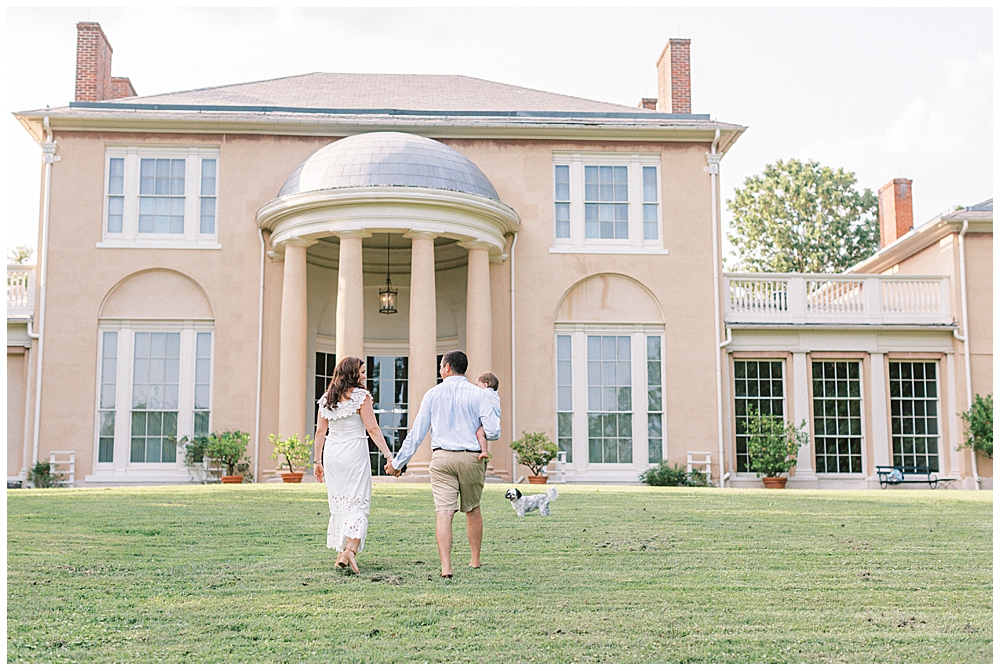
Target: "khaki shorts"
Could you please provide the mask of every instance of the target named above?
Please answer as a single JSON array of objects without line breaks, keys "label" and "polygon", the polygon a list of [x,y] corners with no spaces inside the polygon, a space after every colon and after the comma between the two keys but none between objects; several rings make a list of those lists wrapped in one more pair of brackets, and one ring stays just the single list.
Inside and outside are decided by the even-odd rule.
[{"label": "khaki shorts", "polygon": [[[467,513],[479,507],[485,480],[486,462],[478,459],[479,452],[466,451],[456,452],[441,449],[433,451],[429,470],[433,497],[437,511],[459,511]],[[458,505],[461,497],[461,506]]]}]

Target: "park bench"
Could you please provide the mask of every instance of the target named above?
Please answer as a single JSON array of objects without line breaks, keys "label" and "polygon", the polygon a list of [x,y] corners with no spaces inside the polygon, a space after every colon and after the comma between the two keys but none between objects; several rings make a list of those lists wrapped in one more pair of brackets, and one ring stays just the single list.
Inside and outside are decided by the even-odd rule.
[{"label": "park bench", "polygon": [[889,485],[912,484],[927,484],[932,490],[952,482],[957,478],[940,477],[931,469],[921,467],[901,466],[876,466],[877,475],[882,489],[886,489]]}]

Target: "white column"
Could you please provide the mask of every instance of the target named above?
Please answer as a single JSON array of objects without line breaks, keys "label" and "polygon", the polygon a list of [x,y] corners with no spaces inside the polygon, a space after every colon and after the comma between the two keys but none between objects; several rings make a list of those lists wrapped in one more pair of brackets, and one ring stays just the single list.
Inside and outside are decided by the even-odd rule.
[{"label": "white column", "polygon": [[892,465],[890,442],[888,407],[888,389],[885,371],[884,354],[880,352],[870,352],[871,376],[871,388],[870,393],[872,413],[872,424],[870,434],[870,438],[872,442],[875,464],[867,464],[866,473],[870,480],[874,478],[875,466]]},{"label": "white column", "polygon": [[466,353],[469,359],[468,379],[473,380],[481,373],[492,370],[492,324],[489,252],[485,245],[471,243],[465,246],[468,248],[468,275],[466,321]]},{"label": "white column", "polygon": [[[408,402],[408,416],[411,427],[416,416],[425,393],[436,385],[437,323],[434,240],[436,235],[432,233],[412,231],[404,235],[412,240],[409,319]],[[418,448],[407,470],[417,473],[427,473],[431,458],[430,436],[428,435]]]},{"label": "white column", "polygon": [[336,318],[336,357],[338,362],[349,355],[364,359],[364,316],[363,291],[362,239],[369,235],[359,231],[339,233],[340,240]]},{"label": "white column", "polygon": [[278,431],[284,438],[293,434],[304,435],[306,426],[306,396],[308,392],[307,375],[307,284],[306,249],[315,241],[295,239],[285,243],[280,327]]},{"label": "white column", "polygon": [[794,407],[794,414],[792,421],[797,425],[806,420],[806,429],[809,433],[811,439],[800,447],[797,457],[797,463],[793,481],[818,481],[815,471],[812,446],[813,440],[813,429],[810,425],[809,398],[809,381],[807,356],[805,352],[793,352]]},{"label": "white column", "polygon": [[948,417],[948,441],[941,440],[940,456],[941,458],[940,471],[944,473],[947,465],[948,469],[948,477],[956,478],[960,483],[962,478],[961,471],[961,462],[967,449],[959,452],[954,449],[960,442],[959,426],[961,421],[957,416],[958,407],[957,402],[955,366],[955,354],[947,354],[945,359],[947,382],[947,405],[941,404],[947,412],[941,412],[940,414]]}]

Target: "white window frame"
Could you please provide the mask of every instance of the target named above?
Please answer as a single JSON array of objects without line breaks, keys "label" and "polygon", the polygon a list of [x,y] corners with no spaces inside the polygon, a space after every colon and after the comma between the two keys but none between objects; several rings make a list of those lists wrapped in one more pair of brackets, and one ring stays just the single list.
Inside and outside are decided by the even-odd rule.
[{"label": "white window frame", "polygon": [[[633,324],[577,323],[556,325],[555,336],[570,334],[572,353],[572,429],[573,461],[566,465],[567,473],[582,482],[588,479],[633,481],[650,466],[648,458],[648,393],[646,347],[646,336],[652,335],[661,337],[661,355],[665,356],[665,331],[662,324]],[[631,367],[632,375],[632,449],[633,461],[629,463],[589,463],[587,337],[596,335],[630,336],[632,351]],[[663,392],[662,447],[664,458],[668,455],[668,415],[665,365],[661,365],[661,388]],[[558,377],[553,377],[553,391],[557,393]],[[553,348],[557,347],[557,339],[553,337]],[[555,412],[553,418],[558,421]]]},{"label": "white window frame", "polygon": [[196,333],[212,333],[209,398],[209,432],[214,422],[214,407],[216,344],[214,324],[212,320],[163,321],[157,320],[100,320],[97,341],[102,344],[105,332],[114,331],[118,333],[117,363],[116,377],[114,455],[113,462],[99,462],[101,350],[99,345],[97,355],[96,395],[94,404],[93,451],[93,475],[87,477],[87,481],[99,482],[139,480],[145,481],[188,482],[191,477],[184,460],[184,450],[178,446],[175,462],[152,462],[134,463],[130,461],[133,368],[135,332],[180,332],[180,357],[177,437],[194,436],[194,409],[196,342]]},{"label": "white window frame", "polygon": [[[101,228],[102,234],[101,241],[96,244],[97,248],[176,248],[221,249],[218,238],[220,206],[219,197],[220,154],[218,146],[177,146],[149,145],[137,146],[107,145],[104,158],[103,199]],[[138,229],[139,211],[139,179],[141,159],[185,159],[185,189],[184,234],[139,233]],[[215,229],[213,233],[203,235],[200,231],[201,207],[201,181],[202,159],[214,159],[216,163],[215,214]],[[111,158],[124,158],[124,175],[122,231],[118,233],[108,233],[110,165]]]},{"label": "white window frame", "polygon": [[[553,197],[555,192],[555,166],[569,165],[570,211],[570,238],[555,238],[555,203],[553,199],[551,237],[553,243],[549,253],[643,254],[667,254],[668,250],[664,247],[663,214],[663,176],[660,153],[596,153],[562,152],[557,151],[552,154],[551,176]],[[587,239],[585,228],[585,166],[626,166],[628,170],[628,196],[629,226],[627,239]],[[644,203],[642,167],[656,167],[658,178],[657,205],[657,239],[644,240]]]},{"label": "white window frame", "polygon": [[[891,364],[917,363],[934,365],[936,393],[934,400],[936,407],[935,417],[937,426],[937,433],[932,435],[937,439],[937,458],[938,466],[935,474],[944,475],[946,471],[944,465],[946,455],[944,447],[945,443],[942,418],[943,406],[941,372],[943,366],[941,359],[931,358],[893,358],[887,357],[886,382],[886,398],[889,404],[888,416],[889,430],[888,434],[890,463],[895,465],[894,444],[893,446],[894,435],[892,427],[892,415],[891,404],[893,400],[891,389]],[[918,398],[910,396],[908,400],[918,400],[926,402],[927,397]],[[929,437],[933,434],[924,433],[923,437]]]}]

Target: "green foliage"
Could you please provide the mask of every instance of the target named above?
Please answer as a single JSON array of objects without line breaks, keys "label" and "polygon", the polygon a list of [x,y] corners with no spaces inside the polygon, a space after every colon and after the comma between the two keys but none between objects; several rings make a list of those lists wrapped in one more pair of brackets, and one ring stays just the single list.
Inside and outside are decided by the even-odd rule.
[{"label": "green foliage", "polygon": [[992,459],[993,447],[993,401],[992,394],[988,394],[986,397],[976,394],[972,405],[968,412],[958,413],[965,424],[965,441],[957,449],[969,448]]},{"label": "green foliage", "polygon": [[50,462],[43,461],[36,464],[28,471],[29,479],[36,488],[51,488],[62,479],[62,475],[52,471]]},{"label": "green foliage", "polygon": [[779,417],[761,414],[757,408],[747,406],[747,441],[748,463],[750,470],[756,472],[757,476],[776,477],[788,471],[797,464],[796,456],[800,447],[808,441],[809,435],[804,429],[806,425],[805,419],[797,428],[792,422],[785,422]]},{"label": "green foliage", "polygon": [[511,442],[510,448],[517,454],[518,463],[527,466],[535,476],[540,475],[545,466],[557,457],[557,447],[544,432],[534,433],[529,433],[525,431],[520,439]]},{"label": "green foliage", "polygon": [[375,482],[365,549],[358,556],[360,577],[333,569],[336,552],[325,547],[328,516],[325,485],[217,487],[182,486],[83,488],[71,491],[9,490],[7,495],[6,662],[11,663],[253,664],[366,662],[374,664],[641,663],[760,664],[987,663],[994,661],[993,491],[796,491],[789,497],[769,490],[578,485],[562,488],[551,518],[517,517],[503,496],[510,483],[486,484],[483,494],[483,569],[469,569],[467,534],[455,529],[452,581],[440,580],[430,485]]},{"label": "green foliage", "polygon": [[702,487],[711,486],[705,473],[694,469],[689,475],[684,467],[679,465],[671,467],[665,460],[658,465],[650,468],[639,475],[639,481],[652,486],[679,486]]},{"label": "green foliage", "polygon": [[201,463],[204,458],[221,462],[227,475],[244,475],[245,480],[249,478],[250,464],[246,456],[246,452],[250,437],[248,433],[237,430],[221,432],[214,432],[207,436],[198,436],[193,438],[183,437],[178,442],[178,446],[185,447],[187,451],[185,459],[188,466],[195,466]]},{"label": "green foliage", "polygon": [[803,163],[795,158],[766,166],[763,174],[749,177],[727,205],[732,214],[732,231],[729,236],[736,257],[735,270],[758,272],[838,273],[852,266],[877,251],[880,243],[877,196],[869,189],[857,192],[855,174],[839,169],[835,171],[814,161]]},{"label": "green foliage", "polygon": [[8,250],[8,264],[13,265],[19,265],[28,264],[35,251],[32,247],[25,245],[20,245]]},{"label": "green foliage", "polygon": [[313,439],[306,435],[304,439],[300,440],[295,432],[290,438],[282,439],[280,435],[270,434],[269,438],[274,447],[272,459],[284,458],[289,471],[295,472],[295,467],[308,465],[312,462]]}]

